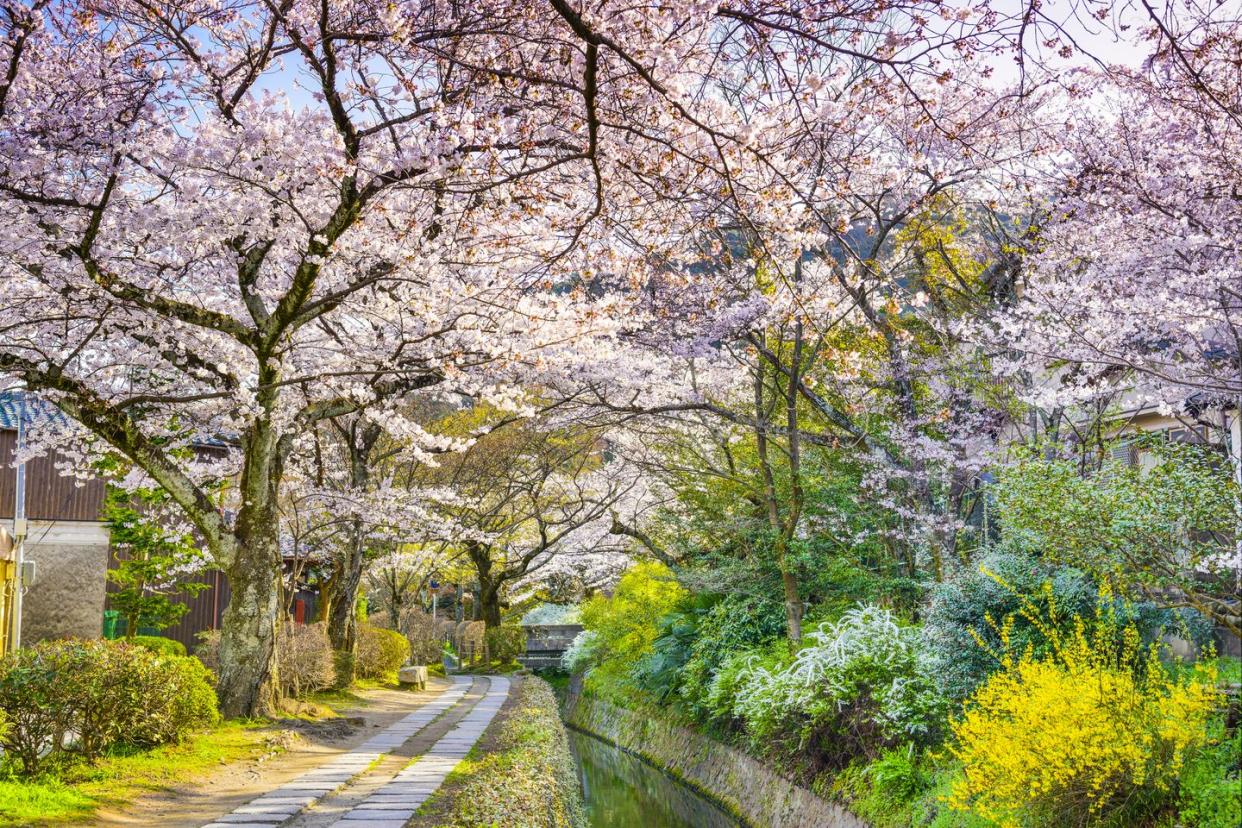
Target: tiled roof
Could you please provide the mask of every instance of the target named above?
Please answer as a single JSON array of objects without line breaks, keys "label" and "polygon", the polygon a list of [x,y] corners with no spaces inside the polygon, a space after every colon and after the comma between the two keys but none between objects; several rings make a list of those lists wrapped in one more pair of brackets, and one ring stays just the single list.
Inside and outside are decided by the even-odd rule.
[{"label": "tiled roof", "polygon": [[53,423],[59,425],[68,424],[68,418],[55,406],[27,392],[21,391],[0,391],[0,430],[16,430],[20,421],[24,421],[29,426],[36,426],[42,423]]}]

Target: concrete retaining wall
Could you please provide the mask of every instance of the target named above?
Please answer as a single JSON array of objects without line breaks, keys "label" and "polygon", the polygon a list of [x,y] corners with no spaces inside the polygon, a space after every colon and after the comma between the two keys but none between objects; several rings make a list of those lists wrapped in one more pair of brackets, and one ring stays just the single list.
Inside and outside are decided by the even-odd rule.
[{"label": "concrete retaining wall", "polygon": [[108,531],[98,522],[52,522],[31,521],[25,557],[35,562],[35,580],[23,597],[22,642],[26,647],[42,640],[76,637],[97,639],[101,634],[106,582],[105,577],[110,552]]},{"label": "concrete retaining wall", "polygon": [[782,777],[767,766],[743,753],[690,730],[664,721],[646,712],[636,713],[584,695],[572,688],[563,713],[568,724],[638,755],[721,804],[748,824],[757,828],[864,828],[867,824],[837,804],[822,799]]}]

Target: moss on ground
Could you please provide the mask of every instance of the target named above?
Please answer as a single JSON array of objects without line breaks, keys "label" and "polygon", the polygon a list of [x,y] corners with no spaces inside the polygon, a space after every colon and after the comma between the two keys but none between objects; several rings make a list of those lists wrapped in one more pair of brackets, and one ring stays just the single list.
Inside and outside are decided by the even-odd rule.
[{"label": "moss on ground", "polygon": [[428,828],[470,828],[493,825],[509,828],[576,828],[585,822],[579,785],[564,726],[559,717],[557,700],[548,684],[537,677],[523,677],[515,691],[515,698],[504,708],[486,734],[430,800],[419,810],[419,824]]}]

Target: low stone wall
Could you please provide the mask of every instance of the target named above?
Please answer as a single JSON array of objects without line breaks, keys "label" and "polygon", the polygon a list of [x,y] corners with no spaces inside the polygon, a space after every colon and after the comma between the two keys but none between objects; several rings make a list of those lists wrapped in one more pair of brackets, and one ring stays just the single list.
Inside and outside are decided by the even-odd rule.
[{"label": "low stone wall", "polygon": [[839,805],[819,798],[809,791],[785,779],[764,764],[741,752],[695,732],[662,720],[646,712],[636,713],[584,695],[574,687],[567,697],[564,714],[568,724],[638,755],[719,803],[749,825],[765,828],[866,828],[867,824]]}]

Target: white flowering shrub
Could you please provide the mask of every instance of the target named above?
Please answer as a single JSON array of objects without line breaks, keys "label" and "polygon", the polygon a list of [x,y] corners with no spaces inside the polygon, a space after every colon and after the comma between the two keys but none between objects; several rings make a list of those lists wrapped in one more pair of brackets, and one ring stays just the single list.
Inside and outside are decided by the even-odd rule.
[{"label": "white flowering shrub", "polygon": [[562,655],[562,667],[569,673],[576,673],[587,668],[595,655],[596,635],[593,631],[583,631],[578,634],[569,647]]},{"label": "white flowering shrub", "polygon": [[751,655],[752,662],[738,669],[736,660],[721,670],[713,686],[715,706],[724,701],[718,697],[731,689],[733,695],[732,714],[743,721],[754,739],[767,741],[784,737],[796,738],[802,747],[811,739],[833,744],[849,753],[869,753],[892,742],[929,738],[944,704],[921,661],[917,628],[901,624],[890,611],[874,606],[860,606],[845,613],[837,622],[823,625],[805,636],[806,646],[784,663]]},{"label": "white flowering shrub", "polygon": [[543,603],[528,611],[522,618],[520,624],[524,626],[553,625],[566,625],[579,623],[581,615],[579,607],[574,605]]}]

